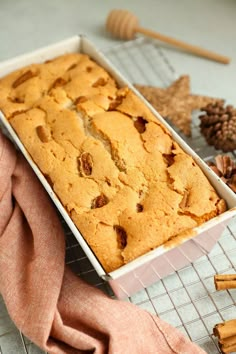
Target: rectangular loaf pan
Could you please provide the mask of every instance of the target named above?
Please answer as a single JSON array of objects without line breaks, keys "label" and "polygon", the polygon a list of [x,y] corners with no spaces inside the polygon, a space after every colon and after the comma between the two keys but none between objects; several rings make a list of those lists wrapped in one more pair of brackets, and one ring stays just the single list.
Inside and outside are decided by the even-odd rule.
[{"label": "rectangular loaf pan", "polygon": [[226,200],[228,207],[227,211],[193,230],[192,235],[185,239],[177,240],[167,245],[161,246],[114,271],[110,273],[106,273],[102,266],[67,213],[60,201],[55,194],[45,178],[28,153],[3,114],[0,111],[0,119],[8,134],[21,151],[29,163],[56,206],[69,227],[90,261],[92,265],[100,277],[109,283],[116,297],[121,299],[131,295],[175,271],[189,264],[198,258],[210,252],[228,223],[236,214],[236,196],[211,170],[201,159],[166,122],[132,86],[111,63],[100,50],[99,50],[84,36],[75,36],[54,44],[0,63],[0,77],[4,76],[9,73],[24,66],[34,63],[40,63],[66,53],[73,52],[79,52],[87,54],[109,72],[117,82],[120,87],[129,86],[147,105],[161,123],[167,127],[173,138],[188,154],[192,156],[210,181],[220,196]]}]

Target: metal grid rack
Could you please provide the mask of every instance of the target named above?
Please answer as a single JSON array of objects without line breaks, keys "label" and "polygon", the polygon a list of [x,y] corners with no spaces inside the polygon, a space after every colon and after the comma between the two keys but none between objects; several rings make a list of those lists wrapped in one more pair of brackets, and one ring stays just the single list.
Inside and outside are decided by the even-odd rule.
[{"label": "metal grid rack", "polygon": [[[146,310],[150,311],[180,330],[188,337],[199,345],[209,354],[215,354],[220,353],[217,345],[217,341],[212,334],[212,330],[215,324],[229,319],[236,318],[236,289],[217,292],[214,286],[213,276],[217,273],[236,273],[236,222],[235,217],[225,230],[219,241],[208,255],[202,257],[192,264],[170,275],[136,294],[127,300]],[[127,42],[105,52],[106,55],[125,76],[133,83],[161,86],[168,86],[178,75],[162,49],[152,41],[140,38],[134,41]],[[0,354],[40,354],[44,353],[19,332],[10,319],[3,301],[0,296]],[[76,274],[113,296],[106,283],[99,278],[83,251],[70,231],[64,223],[66,238],[66,262]],[[181,137],[205,160],[212,160],[217,153],[213,147],[208,146],[199,131],[199,121],[196,113],[192,121],[192,138]],[[236,151],[230,155],[236,160]]]}]

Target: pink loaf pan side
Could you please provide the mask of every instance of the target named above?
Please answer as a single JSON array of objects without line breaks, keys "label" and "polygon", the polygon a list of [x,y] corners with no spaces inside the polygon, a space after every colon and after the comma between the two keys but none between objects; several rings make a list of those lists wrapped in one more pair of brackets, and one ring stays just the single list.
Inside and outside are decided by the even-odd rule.
[{"label": "pink loaf pan side", "polygon": [[133,271],[128,272],[124,275],[120,275],[117,279],[109,279],[108,281],[116,297],[120,299],[124,299],[162,279],[167,276],[187,266],[195,261],[199,258],[209,253],[215,245],[228,223],[228,221],[223,221],[216,225],[209,231],[204,232],[191,239],[187,240],[180,245],[169,250],[164,251],[158,256],[148,262],[136,267]]}]

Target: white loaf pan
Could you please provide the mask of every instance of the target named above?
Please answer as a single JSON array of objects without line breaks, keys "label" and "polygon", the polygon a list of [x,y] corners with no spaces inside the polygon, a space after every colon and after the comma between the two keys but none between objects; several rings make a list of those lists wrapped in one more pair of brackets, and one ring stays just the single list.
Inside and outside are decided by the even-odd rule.
[{"label": "white loaf pan", "polygon": [[138,92],[132,86],[91,42],[85,36],[75,36],[58,43],[51,45],[30,53],[0,63],[0,77],[4,76],[14,70],[33,63],[38,63],[69,52],[81,52],[87,54],[107,70],[116,80],[121,87],[127,85],[133,89],[136,93],[147,105],[155,115],[170,132],[172,136],[186,152],[192,156],[208,178],[217,191],[220,196],[226,200],[229,210],[193,230],[192,234],[189,238],[173,243],[168,246],[162,246],[142,256],[122,267],[110,273],[106,273],[102,266],[76,227],[59,200],[37,166],[35,164],[3,114],[0,111],[0,119],[11,138],[22,152],[38,177],[58,209],[98,274],[103,279],[108,281],[116,297],[121,299],[131,295],[143,288],[148,286],[171,273],[189,264],[198,258],[208,253],[213,248],[230,219],[236,215],[236,196],[211,170],[200,158],[178,135]]}]

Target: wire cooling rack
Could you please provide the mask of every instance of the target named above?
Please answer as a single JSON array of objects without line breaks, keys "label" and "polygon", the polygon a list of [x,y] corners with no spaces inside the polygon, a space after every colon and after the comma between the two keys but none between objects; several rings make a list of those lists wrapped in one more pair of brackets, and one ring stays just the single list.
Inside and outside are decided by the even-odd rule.
[{"label": "wire cooling rack", "polygon": [[[219,241],[208,255],[202,257],[192,264],[170,275],[136,294],[127,300],[157,315],[181,331],[194,342],[200,346],[209,354],[221,353],[217,345],[217,341],[212,334],[212,330],[215,324],[229,319],[236,318],[236,290],[227,290],[219,292],[215,290],[213,278],[215,273],[236,273],[236,221],[234,218],[225,230]],[[106,51],[106,55],[119,70],[133,83],[166,87],[178,77],[178,75],[164,51],[154,41],[139,38],[139,39],[119,45]],[[0,296],[0,354],[40,354],[44,353],[20,333],[9,318],[4,302]],[[112,295],[111,291],[105,282],[100,279],[74,237],[68,229],[64,222],[66,238],[66,262],[74,272],[87,281]],[[205,160],[212,160],[217,153],[214,148],[207,145],[199,130],[199,121],[196,113],[192,121],[192,138],[181,137]],[[231,156],[236,159],[235,151]]]}]

